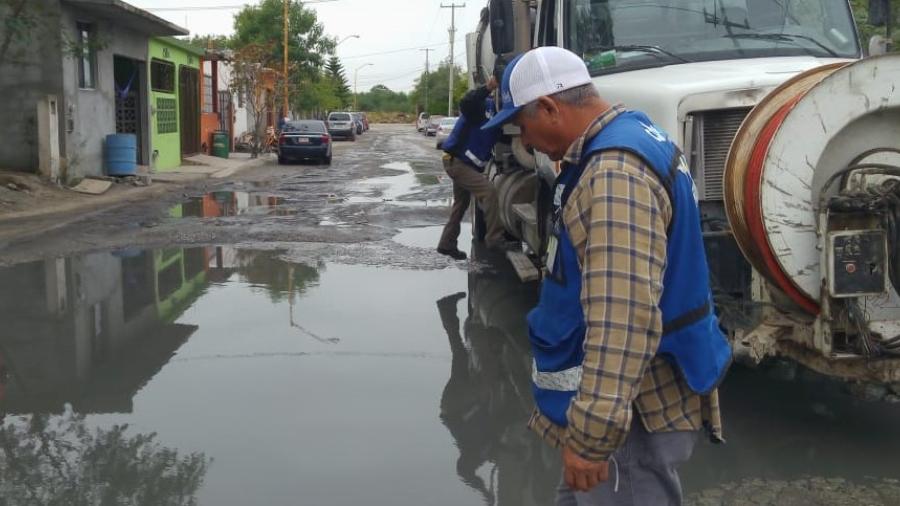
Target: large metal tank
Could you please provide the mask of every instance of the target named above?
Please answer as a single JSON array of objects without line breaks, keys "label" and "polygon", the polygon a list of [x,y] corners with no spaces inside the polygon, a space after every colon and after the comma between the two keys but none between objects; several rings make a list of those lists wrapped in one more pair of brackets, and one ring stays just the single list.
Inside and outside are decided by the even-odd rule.
[{"label": "large metal tank", "polygon": [[895,156],[900,143],[900,94],[894,90],[900,81],[900,55],[886,55],[844,64],[827,65],[799,75],[777,88],[750,113],[736,136],[727,161],[724,179],[726,209],[736,240],[747,259],[771,286],[809,314],[818,315],[823,295],[822,245],[820,229],[823,193],[834,192],[837,186],[824,187],[837,175],[865,158]]}]

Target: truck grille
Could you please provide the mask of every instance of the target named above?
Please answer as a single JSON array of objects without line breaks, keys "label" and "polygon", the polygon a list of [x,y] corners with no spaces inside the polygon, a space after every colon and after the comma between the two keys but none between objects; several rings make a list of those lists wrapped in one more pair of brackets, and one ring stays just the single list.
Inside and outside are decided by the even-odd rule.
[{"label": "truck grille", "polygon": [[750,111],[750,108],[740,108],[700,112],[693,114],[694,128],[693,146],[687,148],[692,151],[691,161],[700,194],[702,200],[723,200],[723,177],[726,160],[732,141],[744,119]]}]

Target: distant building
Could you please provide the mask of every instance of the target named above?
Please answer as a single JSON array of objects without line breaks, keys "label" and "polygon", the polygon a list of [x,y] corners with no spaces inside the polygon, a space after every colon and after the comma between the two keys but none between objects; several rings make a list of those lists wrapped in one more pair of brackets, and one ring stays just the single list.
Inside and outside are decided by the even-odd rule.
[{"label": "distant building", "polygon": [[[203,77],[201,100],[201,146],[206,154],[212,154],[212,136],[214,132],[219,131],[227,132],[229,140],[229,146],[233,151],[235,144],[236,136],[245,130],[238,130],[237,119],[241,114],[246,115],[242,102],[238,104],[230,90],[232,69],[230,62],[232,56],[231,51],[208,49],[204,55],[202,67]],[[241,127],[246,129],[246,120],[244,116]]]}]

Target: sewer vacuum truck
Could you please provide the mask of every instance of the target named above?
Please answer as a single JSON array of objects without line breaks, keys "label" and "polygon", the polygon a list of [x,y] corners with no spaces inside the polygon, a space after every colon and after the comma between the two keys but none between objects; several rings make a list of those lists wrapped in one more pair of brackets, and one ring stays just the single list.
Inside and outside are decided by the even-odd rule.
[{"label": "sewer vacuum truck", "polygon": [[[563,46],[582,56],[602,97],[648,114],[679,145],[689,161],[700,205],[711,278],[722,324],[733,338],[738,357],[754,363],[770,356],[787,357],[824,374],[845,380],[900,385],[900,90],[900,55],[864,58],[850,5],[844,0],[490,0],[475,31],[466,37],[471,86],[481,85],[518,54],[536,46]],[[502,220],[508,232],[522,240],[530,261],[539,269],[545,260],[552,184],[560,168],[541,153],[530,151],[520,140],[515,126],[507,125],[488,173],[499,194]],[[524,257],[511,258],[525,277],[529,273]],[[475,231],[478,235],[482,223],[476,210]]]}]

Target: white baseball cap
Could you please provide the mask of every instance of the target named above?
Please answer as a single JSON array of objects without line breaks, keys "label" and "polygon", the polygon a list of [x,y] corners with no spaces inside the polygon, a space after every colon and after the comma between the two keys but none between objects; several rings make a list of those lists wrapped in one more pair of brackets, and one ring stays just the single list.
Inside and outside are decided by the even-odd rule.
[{"label": "white baseball cap", "polygon": [[573,52],[556,46],[547,46],[531,50],[513,59],[505,70],[500,87],[501,93],[501,111],[481,128],[488,129],[497,127],[507,122],[527,104],[541,98],[591,83],[591,78],[585,62]]}]

